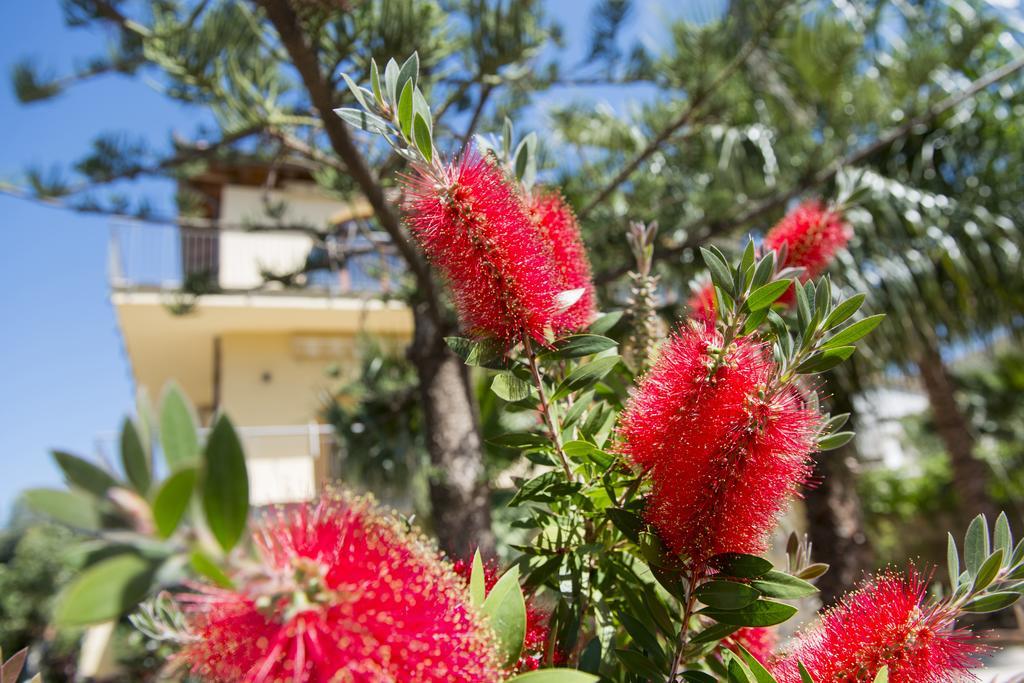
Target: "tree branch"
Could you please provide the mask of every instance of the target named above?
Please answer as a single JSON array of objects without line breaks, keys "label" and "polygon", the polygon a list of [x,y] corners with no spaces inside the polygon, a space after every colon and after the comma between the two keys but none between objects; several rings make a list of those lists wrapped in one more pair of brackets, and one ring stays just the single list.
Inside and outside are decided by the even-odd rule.
[{"label": "tree branch", "polygon": [[336,105],[334,94],[322,72],[317,53],[308,41],[302,30],[299,19],[287,0],[254,0],[262,7],[277,32],[309,95],[313,106],[318,110],[331,146],[373,208],[378,221],[391,238],[416,279],[419,291],[425,296],[435,323],[444,326],[433,276],[426,261],[416,247],[406,238],[399,219],[386,199],[383,191],[351,137],[348,126],[332,112]]},{"label": "tree branch", "polygon": [[487,102],[494,88],[492,84],[488,83],[484,83],[481,88],[479,99],[464,133],[461,140],[460,150],[464,150],[470,141],[474,133]]},{"label": "tree branch", "polygon": [[[710,221],[700,219],[678,228],[689,236],[682,244],[656,250],[657,257],[669,257],[695,247],[717,235],[730,232],[784,205],[807,190],[820,186],[834,179],[841,169],[859,164],[901,139],[911,135],[916,129],[932,124],[938,117],[973,97],[986,88],[1010,76],[1024,68],[1024,54],[1012,60],[1003,66],[977,79],[968,87],[941,100],[924,112],[867,145],[854,150],[816,173],[812,171],[806,173],[803,180],[790,189],[762,199],[734,217]],[[606,283],[628,272],[629,266],[622,267],[599,273],[595,279],[598,283]]]},{"label": "tree branch", "polygon": [[750,38],[734,57],[716,76],[708,85],[691,98],[686,108],[648,143],[641,152],[622,168],[619,173],[598,192],[578,213],[578,219],[583,221],[590,212],[604,201],[619,187],[649,158],[668,140],[679,130],[691,122],[701,108],[721,85],[738,70],[754,51],[760,38],[760,34]]}]

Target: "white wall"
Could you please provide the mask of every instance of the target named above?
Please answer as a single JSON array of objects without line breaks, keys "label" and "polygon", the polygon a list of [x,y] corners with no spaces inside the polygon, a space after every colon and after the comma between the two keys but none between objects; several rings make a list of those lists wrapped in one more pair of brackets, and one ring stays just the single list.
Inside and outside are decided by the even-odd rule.
[{"label": "white wall", "polygon": [[[242,224],[263,225],[279,223],[289,225],[308,225],[324,230],[348,211],[347,205],[337,199],[325,195],[312,183],[295,182],[277,190],[266,191],[261,188],[227,184],[222,188],[220,220],[230,225]],[[277,273],[293,271],[302,266],[312,245],[312,240],[307,236],[293,232],[251,232],[230,230],[220,233],[220,286],[226,289],[245,289],[260,286],[264,281],[260,268]],[[268,216],[264,201],[268,196],[271,206],[283,202],[286,207],[282,216],[275,218]]]}]

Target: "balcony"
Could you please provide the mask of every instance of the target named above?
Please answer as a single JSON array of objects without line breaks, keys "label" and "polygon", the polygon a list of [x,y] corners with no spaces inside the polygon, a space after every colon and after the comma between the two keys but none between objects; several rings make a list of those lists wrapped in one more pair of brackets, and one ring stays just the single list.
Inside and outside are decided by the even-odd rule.
[{"label": "balcony", "polygon": [[353,221],[342,225],[325,239],[315,239],[307,234],[291,231],[197,228],[125,222],[112,225],[109,249],[109,279],[113,291],[146,291],[197,295],[255,293],[264,294],[282,293],[329,297],[362,298],[385,298],[396,290],[403,270],[402,263],[384,234],[363,229]]}]

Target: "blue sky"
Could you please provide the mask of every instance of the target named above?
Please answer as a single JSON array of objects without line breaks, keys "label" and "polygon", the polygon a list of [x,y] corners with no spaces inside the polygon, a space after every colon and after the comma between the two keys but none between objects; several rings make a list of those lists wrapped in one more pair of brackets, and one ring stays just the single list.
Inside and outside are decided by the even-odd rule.
[{"label": "blue sky", "polygon": [[[0,406],[0,520],[20,490],[33,486],[59,486],[61,479],[47,452],[54,447],[92,456],[98,435],[115,431],[123,415],[132,411],[134,389],[129,364],[120,339],[106,281],[108,219],[78,215],[0,195],[0,321]],[[70,29],[63,24],[57,0],[3,3],[0,9],[0,118],[5,136],[0,151],[0,178],[13,181],[29,164],[47,168],[74,160],[85,152],[97,132],[123,130],[162,144],[173,130],[188,134],[204,119],[202,113],[169,103],[142,81],[106,76],[45,103],[23,106],[15,101],[9,82],[10,66],[28,55],[61,74],[103,46],[104,34]],[[587,27],[578,3],[552,2],[551,11],[565,28],[570,45],[569,63],[578,63],[586,49]],[[659,40],[672,3],[638,1],[628,35],[645,40]],[[172,189],[169,183],[149,181],[130,186],[167,206]],[[714,12],[723,0],[704,0],[702,12]],[[600,101],[610,94],[599,90],[585,94]],[[556,104],[559,98],[545,98],[544,105]]]}]

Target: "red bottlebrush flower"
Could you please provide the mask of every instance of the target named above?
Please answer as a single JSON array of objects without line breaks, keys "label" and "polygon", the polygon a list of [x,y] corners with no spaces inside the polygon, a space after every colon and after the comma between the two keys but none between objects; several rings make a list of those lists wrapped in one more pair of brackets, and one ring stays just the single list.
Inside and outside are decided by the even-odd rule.
[{"label": "red bottlebrush flower", "polygon": [[594,287],[591,274],[591,269],[575,215],[558,192],[546,191],[535,193],[530,199],[530,210],[539,232],[550,250],[552,260],[559,277],[560,291],[583,289],[583,294],[574,304],[555,316],[553,324],[556,333],[563,334],[577,331],[589,325],[596,313]]},{"label": "red bottlebrush flower", "polygon": [[449,283],[457,310],[467,332],[478,337],[494,337],[511,344],[521,340],[525,334],[542,343],[546,338],[545,330],[552,325],[559,286],[559,277],[523,201],[497,166],[476,154],[467,154],[460,162],[445,169],[443,183],[439,184],[423,171],[407,181],[407,199],[404,209],[408,225],[430,260],[442,271]]},{"label": "red bottlebrush flower", "polygon": [[954,628],[954,615],[940,604],[925,604],[926,581],[912,568],[906,575],[883,573],[843,599],[838,605],[822,614],[818,623],[798,637],[795,642],[773,666],[773,672],[781,683],[798,683],[801,679],[797,665],[802,662],[816,682],[872,681],[882,666],[888,666],[888,679],[894,683],[948,683],[972,679],[968,669],[978,664],[976,657],[983,649],[969,632]]},{"label": "red bottlebrush flower", "polygon": [[316,506],[300,506],[270,514],[254,537],[264,562],[258,571],[236,577],[239,589],[202,588],[198,593],[182,596],[192,637],[181,656],[203,680],[245,683],[355,681],[371,683],[400,680],[421,683],[438,683],[455,680],[479,683],[493,683],[500,677],[492,635],[469,605],[464,583],[426,542],[381,516],[369,503],[328,494]]},{"label": "red bottlebrush flower", "polygon": [[806,201],[789,213],[766,234],[764,241],[765,248],[778,250],[786,244],[787,252],[784,266],[804,268],[803,280],[815,277],[826,269],[838,251],[846,246],[851,236],[850,229],[838,212],[828,209],[818,201]]},{"label": "red bottlebrush flower", "polygon": [[745,649],[759,662],[764,666],[768,666],[774,656],[779,637],[773,629],[762,627],[743,627],[724,640],[723,644],[729,649],[738,653],[740,645]]},{"label": "red bottlebrush flower", "polygon": [[754,553],[763,551],[765,537],[787,505],[789,497],[808,476],[818,417],[791,388],[765,395],[778,370],[762,344],[747,336],[734,341],[713,373],[714,352],[723,342],[719,332],[694,323],[681,329],[663,345],[655,365],[640,382],[623,415],[618,433],[621,452],[649,474],[652,486],[645,514],[670,548],[698,564],[715,554],[729,552]]},{"label": "red bottlebrush flower", "polygon": [[[526,602],[526,630],[522,652],[512,672],[519,673],[541,669],[546,656],[546,647],[550,634],[550,613],[536,606],[528,596]],[[489,592],[499,579],[499,567],[495,560],[484,562],[485,589]],[[464,560],[457,560],[454,564],[455,571],[468,586],[472,572],[472,564]],[[564,662],[565,658],[556,650],[553,658],[556,665]]]},{"label": "red bottlebrush flower", "polygon": [[704,325],[713,327],[716,321],[717,316],[716,307],[716,298],[714,285],[709,281],[702,285],[699,289],[694,291],[688,300],[687,305],[690,312],[690,318],[704,324]]}]

